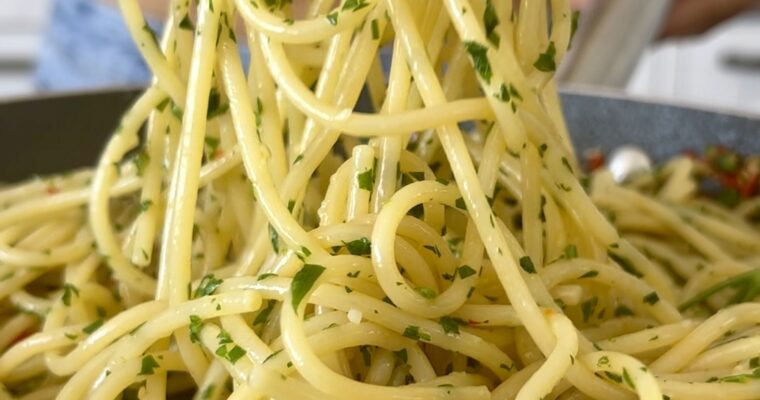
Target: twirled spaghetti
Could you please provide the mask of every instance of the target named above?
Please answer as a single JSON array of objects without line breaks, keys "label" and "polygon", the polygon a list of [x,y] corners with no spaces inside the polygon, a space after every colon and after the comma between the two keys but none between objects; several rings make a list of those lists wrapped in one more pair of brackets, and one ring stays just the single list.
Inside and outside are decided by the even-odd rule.
[{"label": "twirled spaghetti", "polygon": [[[303,18],[294,17],[288,0],[173,0],[165,34],[157,41],[133,0],[119,0],[125,19],[156,79],[121,120],[94,170],[32,181],[0,190],[0,399],[160,398],[184,395],[197,399],[242,398],[309,399],[585,399],[751,399],[760,397],[760,306],[752,300],[760,292],[756,267],[760,235],[746,218],[758,205],[750,201],[730,211],[695,197],[689,158],[677,159],[660,171],[618,186],[603,169],[585,186],[561,114],[552,74],[569,46],[576,19],[565,0],[527,1],[455,0],[313,0]],[[364,87],[376,113],[353,111]],[[250,67],[245,72],[237,49],[244,41],[251,53]],[[233,25],[242,16],[245,38]],[[380,49],[393,48],[389,59]]]}]

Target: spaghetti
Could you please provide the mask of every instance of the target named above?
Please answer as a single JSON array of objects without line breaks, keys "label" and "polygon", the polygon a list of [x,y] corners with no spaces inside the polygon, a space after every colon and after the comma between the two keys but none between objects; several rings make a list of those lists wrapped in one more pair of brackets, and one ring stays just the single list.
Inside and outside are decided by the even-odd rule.
[{"label": "spaghetti", "polygon": [[[518,2],[483,0],[323,0],[310,1],[305,17],[295,19],[290,0],[173,0],[165,34],[157,40],[133,0],[119,0],[126,22],[156,79],[124,116],[94,169],[22,183],[0,192],[0,399],[151,399],[182,396],[195,398],[404,399],[752,399],[760,397],[760,305],[752,301],[760,290],[756,265],[760,235],[748,218],[759,205],[751,200],[730,211],[695,196],[691,159],[678,158],[656,173],[641,175],[619,186],[603,168],[584,183],[563,121],[553,73],[569,46],[577,18],[564,0]],[[364,87],[375,113],[353,111]],[[251,64],[245,72],[237,48],[244,42],[251,51]],[[238,15],[245,24],[245,36],[233,27]],[[392,47],[390,60],[380,50]]]}]

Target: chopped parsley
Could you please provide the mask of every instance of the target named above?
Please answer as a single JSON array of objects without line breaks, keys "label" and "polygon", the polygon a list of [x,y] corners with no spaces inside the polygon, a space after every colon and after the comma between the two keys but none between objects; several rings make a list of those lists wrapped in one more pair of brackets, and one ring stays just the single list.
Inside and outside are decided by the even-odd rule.
[{"label": "chopped parsley", "polygon": [[160,367],[159,363],[155,360],[153,356],[147,355],[142,358],[140,371],[138,375],[154,375],[154,369]]},{"label": "chopped parsley", "polygon": [[194,30],[194,26],[191,20],[190,19],[188,14],[185,14],[179,24],[179,28],[182,29],[193,31]]},{"label": "chopped parsley", "polygon": [[277,274],[273,273],[266,273],[262,274],[257,277],[257,281],[260,281],[265,280],[269,278],[278,276]]},{"label": "chopped parsley", "polygon": [[608,252],[608,256],[614,261],[626,272],[630,274],[639,278],[643,278],[644,274],[638,271],[630,260],[622,256],[616,254],[612,252]]},{"label": "chopped parsley", "polygon": [[84,333],[91,334],[101,327],[104,323],[104,321],[101,317],[96,320],[82,329]]},{"label": "chopped parsley", "polygon": [[325,270],[323,266],[312,264],[305,264],[295,275],[292,280],[290,288],[292,295],[292,306],[296,311],[301,302],[306,295],[312,288],[315,283]]},{"label": "chopped parsley", "polygon": [[450,334],[454,334],[458,335],[460,333],[459,326],[462,325],[466,325],[466,322],[463,320],[455,317],[443,316],[439,321],[439,323],[443,329],[445,333]]},{"label": "chopped parsley", "polygon": [[436,298],[438,294],[435,290],[429,288],[423,287],[418,287],[414,289],[418,294],[426,299],[432,299]]},{"label": "chopped parsley", "polygon": [[437,257],[441,257],[441,253],[437,246],[431,245],[424,245],[423,247],[428,250],[434,253]]},{"label": "chopped parsley", "polygon": [[492,0],[487,0],[485,9],[483,17],[484,27],[485,25],[485,31],[488,41],[495,46],[498,47],[500,43],[500,38],[499,34],[495,30],[500,22],[498,18],[497,13],[493,5]]},{"label": "chopped parsley", "polygon": [[551,41],[547,49],[544,53],[540,54],[538,58],[534,64],[534,67],[540,71],[545,72],[554,72],[556,69],[556,64],[555,60],[556,50],[555,45],[553,41]]},{"label": "chopped parsley", "polygon": [[363,363],[365,367],[369,367],[371,364],[371,360],[372,356],[370,350],[370,346],[366,345],[360,345],[359,348],[360,352],[362,356]]},{"label": "chopped parsley", "polygon": [[377,19],[373,19],[371,22],[371,28],[372,36],[373,40],[378,40],[380,36],[378,23]]},{"label": "chopped parsley", "polygon": [[67,307],[71,305],[71,301],[72,295],[73,294],[79,297],[79,291],[77,287],[71,284],[67,283],[63,285],[63,289],[64,291],[62,296],[62,300],[63,304]]},{"label": "chopped parsley", "polygon": [[408,354],[406,348],[402,348],[402,349],[397,351],[393,351],[394,355],[401,361],[404,363],[407,363],[408,359]]},{"label": "chopped parsley", "polygon": [[627,369],[623,367],[623,373],[622,377],[625,384],[629,386],[632,390],[635,390],[636,388],[635,384]]},{"label": "chopped parsley", "polygon": [[568,260],[570,260],[578,257],[577,248],[574,244],[568,244],[565,248],[563,252],[563,257]]},{"label": "chopped parsley", "polygon": [[341,9],[344,11],[351,10],[355,12],[370,5],[365,1],[367,0],[346,0]]},{"label": "chopped parsley", "polygon": [[421,341],[419,340],[428,341],[432,340],[430,334],[422,330],[418,326],[410,325],[405,328],[402,334],[405,338],[406,337],[414,340]]},{"label": "chopped parsley", "polygon": [[255,326],[265,323],[268,319],[276,304],[276,300],[271,299],[267,301],[266,306],[259,313],[253,321],[252,325]]},{"label": "chopped parsley", "polygon": [[190,315],[189,318],[190,322],[189,329],[189,335],[191,342],[196,343],[200,343],[200,332],[202,328],[203,324],[202,319],[196,315]]},{"label": "chopped parsley", "polygon": [[456,269],[457,273],[461,279],[464,279],[477,273],[474,269],[467,265],[463,265]]},{"label": "chopped parsley", "polygon": [[619,384],[623,382],[623,378],[618,374],[608,371],[604,371],[605,376],[609,379]]},{"label": "chopped parsley", "polygon": [[363,172],[362,172],[357,175],[357,181],[360,189],[363,189],[371,192],[373,188],[374,176],[374,169],[369,169]]},{"label": "chopped parsley", "polygon": [[268,228],[269,236],[273,251],[277,254],[279,253],[279,236],[277,230],[270,224],[268,224]]},{"label": "chopped parsley", "polygon": [[657,293],[656,292],[652,292],[643,297],[643,301],[648,304],[653,305],[654,305],[660,301],[659,297]]},{"label": "chopped parsley", "polygon": [[343,242],[346,248],[350,254],[360,256],[367,255],[371,254],[371,243],[367,237],[363,237],[349,242]]},{"label": "chopped parsley", "polygon": [[534,264],[529,256],[524,256],[519,259],[519,263],[522,269],[528,273],[533,274],[537,273]]},{"label": "chopped parsley", "polygon": [[132,160],[138,175],[140,177],[144,176],[145,171],[150,161],[150,156],[145,150],[141,150]]},{"label": "chopped parsley", "polygon": [[593,315],[595,309],[598,303],[598,296],[593,296],[593,297],[585,301],[581,304],[581,308],[584,322],[588,322],[589,318]]},{"label": "chopped parsley", "polygon": [[598,276],[599,274],[600,273],[596,270],[591,270],[581,275],[578,279],[592,278]]},{"label": "chopped parsley", "polygon": [[336,12],[335,12],[328,14],[326,17],[327,20],[331,25],[336,26],[338,21],[338,13]]},{"label": "chopped parsley", "polygon": [[139,210],[140,213],[143,213],[150,209],[150,208],[153,204],[152,200],[148,199],[146,199],[140,203]]},{"label": "chopped parsley", "polygon": [[465,202],[463,198],[461,197],[459,198],[457,198],[455,202],[456,207],[463,210],[467,210],[467,207]]},{"label": "chopped parsley", "polygon": [[214,294],[217,289],[223,283],[223,279],[218,279],[212,274],[208,274],[203,277],[199,285],[196,289],[193,297],[197,298]]},{"label": "chopped parsley", "polygon": [[476,71],[482,80],[483,79],[486,83],[490,83],[492,76],[492,71],[490,63],[487,57],[487,47],[474,41],[465,41],[464,44],[466,50],[470,56]]}]

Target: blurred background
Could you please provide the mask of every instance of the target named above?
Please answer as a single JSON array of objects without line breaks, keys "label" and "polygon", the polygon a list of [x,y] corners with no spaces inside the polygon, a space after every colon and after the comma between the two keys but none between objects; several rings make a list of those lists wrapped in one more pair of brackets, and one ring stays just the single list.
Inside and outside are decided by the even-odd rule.
[{"label": "blurred background", "polygon": [[[573,0],[573,7],[582,10],[581,27],[573,47],[574,53],[559,73],[566,86],[578,85],[683,103],[760,114],[760,0]],[[0,0],[0,101],[54,91],[66,91],[138,84],[150,79],[119,20],[112,0]],[[160,30],[160,15],[154,15],[150,25]],[[160,3],[166,0],[140,0],[143,6]]]}]

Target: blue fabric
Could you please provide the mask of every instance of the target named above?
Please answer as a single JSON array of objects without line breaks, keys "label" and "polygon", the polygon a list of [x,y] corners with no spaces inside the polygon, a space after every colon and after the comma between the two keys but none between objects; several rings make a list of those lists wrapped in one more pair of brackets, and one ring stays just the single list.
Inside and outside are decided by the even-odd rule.
[{"label": "blue fabric", "polygon": [[[55,0],[49,27],[44,38],[36,68],[36,83],[39,90],[71,90],[123,85],[144,85],[150,81],[151,75],[137,48],[132,41],[118,8],[90,0]],[[147,21],[156,32],[161,32],[161,24],[155,21]]]},{"label": "blue fabric", "polygon": [[[97,0],[55,0],[48,31],[46,32],[36,66],[35,79],[38,90],[45,91],[77,90],[129,85],[148,85],[152,75],[132,39],[118,8],[104,4]],[[160,38],[162,23],[148,19],[147,22]],[[247,48],[241,45],[240,50],[244,66],[248,65],[249,54]]]}]

